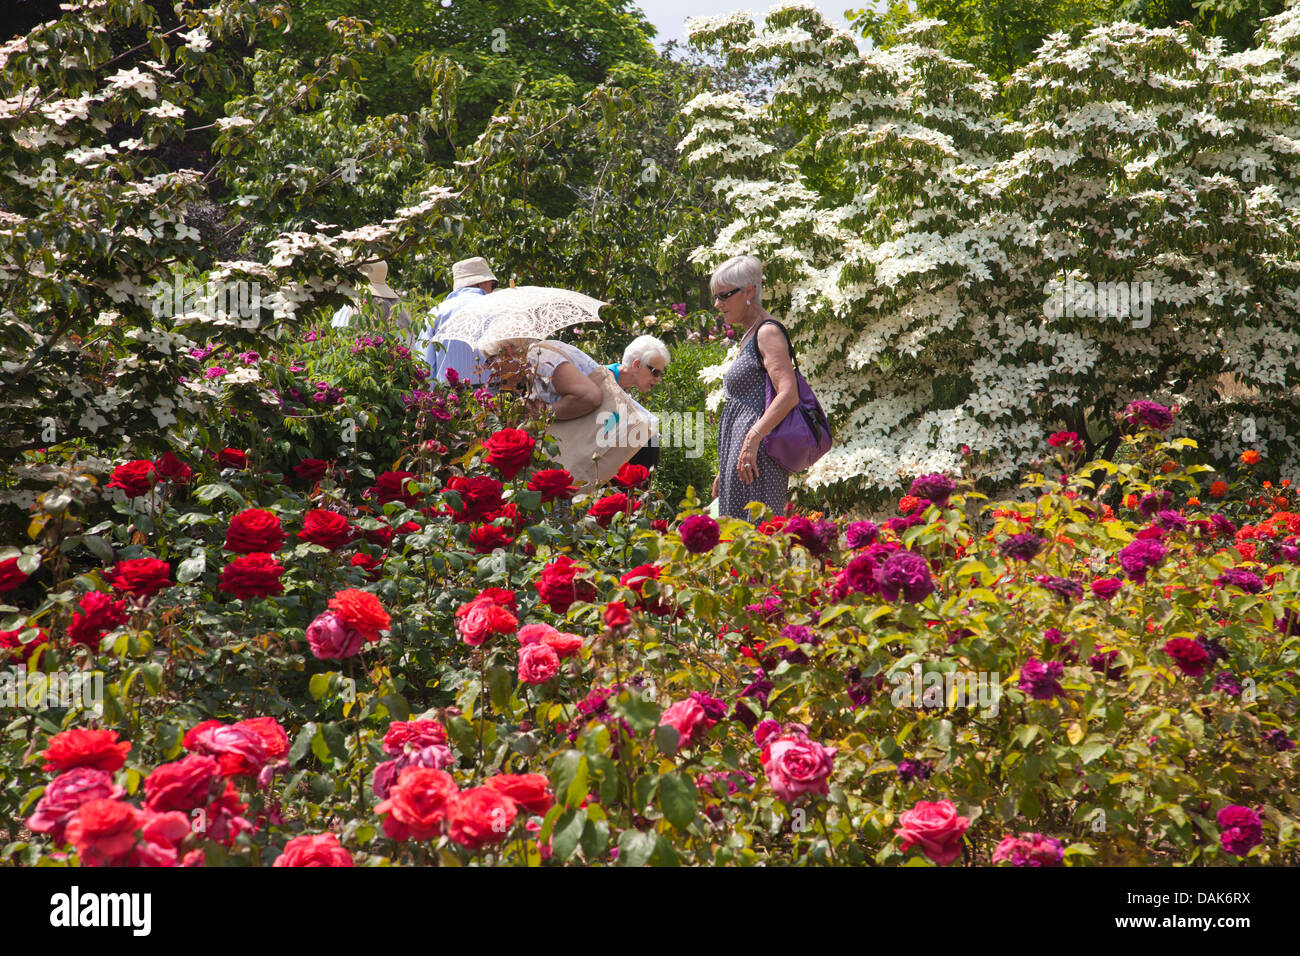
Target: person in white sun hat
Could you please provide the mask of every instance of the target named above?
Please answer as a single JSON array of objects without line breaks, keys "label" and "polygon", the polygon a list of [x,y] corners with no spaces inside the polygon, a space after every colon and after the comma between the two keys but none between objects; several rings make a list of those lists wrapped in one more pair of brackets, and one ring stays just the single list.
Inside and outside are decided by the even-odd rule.
[{"label": "person in white sun hat", "polygon": [[[367,280],[366,294],[378,304],[384,318],[387,319],[401,296],[386,283],[388,268],[386,261],[378,260],[359,265],[358,270]],[[359,310],[350,305],[345,305],[335,312],[331,320],[331,326],[337,328],[346,328]],[[402,329],[408,329],[411,321],[404,309],[398,309],[395,316],[397,322]]]},{"label": "person in white sun hat", "polygon": [[434,319],[421,339],[419,350],[432,371],[432,381],[446,381],[448,370],[454,371],[462,382],[476,386],[488,384],[489,376],[484,355],[465,342],[458,341],[436,342],[432,339],[439,328],[461,308],[479,296],[491,293],[499,284],[486,259],[478,256],[456,262],[452,267],[453,290],[439,306]]}]

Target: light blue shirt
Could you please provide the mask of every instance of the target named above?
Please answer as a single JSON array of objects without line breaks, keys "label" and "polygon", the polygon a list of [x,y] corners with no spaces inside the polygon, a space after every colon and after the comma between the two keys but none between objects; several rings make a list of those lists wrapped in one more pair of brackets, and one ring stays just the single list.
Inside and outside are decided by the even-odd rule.
[{"label": "light blue shirt", "polygon": [[431,367],[431,379],[445,381],[448,368],[454,370],[462,382],[474,385],[486,385],[490,377],[487,369],[483,367],[486,360],[482,353],[474,349],[466,342],[458,341],[434,342],[433,337],[439,328],[461,308],[472,301],[471,296],[480,296],[488,294],[474,285],[450,293],[439,306],[436,312],[434,321],[420,340],[420,347],[424,360]]}]

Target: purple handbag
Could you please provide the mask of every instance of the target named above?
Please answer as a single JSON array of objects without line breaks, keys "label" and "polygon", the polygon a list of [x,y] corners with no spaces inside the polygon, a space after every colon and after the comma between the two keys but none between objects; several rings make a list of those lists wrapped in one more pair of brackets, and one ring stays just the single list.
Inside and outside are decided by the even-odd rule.
[{"label": "purple handbag", "polygon": [[[804,471],[832,448],[832,435],[828,420],[818,400],[798,368],[794,358],[794,350],[787,331],[781,323],[770,320],[779,327],[785,336],[790,352],[797,385],[799,403],[763,440],[762,447],[775,462],[789,473]],[[772,379],[767,375],[765,409],[771,406],[776,394]],[[763,362],[757,343],[758,330],[755,330],[753,343],[761,367]]]}]

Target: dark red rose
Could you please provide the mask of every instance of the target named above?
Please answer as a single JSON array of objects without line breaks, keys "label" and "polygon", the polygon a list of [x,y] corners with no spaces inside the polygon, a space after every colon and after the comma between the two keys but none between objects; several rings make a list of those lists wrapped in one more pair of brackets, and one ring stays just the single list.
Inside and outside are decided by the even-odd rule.
[{"label": "dark red rose", "polygon": [[520,513],[516,505],[512,502],[507,502],[499,508],[485,515],[482,520],[486,523],[492,523],[504,518],[509,522],[509,531],[517,537],[530,523],[526,516]]},{"label": "dark red rose", "polygon": [[72,621],[68,628],[68,635],[73,642],[97,649],[99,639],[107,632],[127,622],[128,618],[124,604],[105,593],[92,590],[82,597],[79,606],[79,612],[74,613]]},{"label": "dark red rose", "polygon": [[614,476],[613,481],[619,486],[630,490],[641,487],[648,483],[649,477],[649,471],[645,466],[631,464],[630,462],[623,465]]},{"label": "dark red rose", "polygon": [[371,543],[386,548],[390,545],[394,536],[394,529],[389,525],[385,524],[378,529],[363,531],[364,537]]},{"label": "dark red rose", "polygon": [[668,532],[668,522],[663,519],[656,519],[650,523],[651,529],[662,534]]},{"label": "dark red rose", "polygon": [[591,602],[595,600],[596,594],[594,585],[590,582],[576,579],[576,575],[587,568],[576,564],[568,555],[561,555],[544,567],[542,573],[534,584],[542,601],[546,602],[555,614],[564,614],[572,604],[578,601]]},{"label": "dark red rose", "polygon": [[182,462],[169,450],[153,463],[159,479],[182,485],[189,483],[193,474],[193,470],[189,465]]},{"label": "dark red rose", "polygon": [[243,511],[232,518],[226,535],[224,547],[228,550],[246,555],[256,552],[274,552],[280,548],[286,537],[278,517],[270,511],[255,508]]},{"label": "dark red rose", "polygon": [[211,798],[213,785],[221,775],[220,766],[217,759],[211,755],[194,753],[180,760],[158,766],[144,782],[145,804],[149,809],[160,812],[174,810],[187,811],[206,806]]},{"label": "dark red rose", "polygon": [[323,478],[328,470],[328,463],[323,460],[312,458],[306,458],[292,468],[296,477],[305,482],[313,483]]},{"label": "dark red rose", "polygon": [[476,553],[482,554],[491,552],[495,549],[508,547],[515,539],[503,529],[495,525],[482,525],[472,530],[469,537],[470,542]]},{"label": "dark red rose", "polygon": [[413,473],[406,471],[387,471],[378,476],[372,490],[380,505],[393,501],[400,501],[408,507],[413,508],[418,507],[421,495],[410,493],[407,489],[407,484],[417,479]]},{"label": "dark red rose", "polygon": [[629,499],[625,493],[619,492],[602,498],[595,502],[586,514],[593,517],[602,528],[607,528],[615,515],[621,513],[629,515],[640,507],[640,503]]},{"label": "dark red rose", "polygon": [[30,577],[18,568],[19,558],[15,557],[0,562],[0,593],[10,591],[19,587]]},{"label": "dark red rose", "polygon": [[353,533],[348,521],[344,516],[326,509],[312,509],[305,514],[303,530],[297,534],[297,538],[334,550],[346,544],[352,539]]},{"label": "dark red rose", "polygon": [[243,470],[247,467],[247,455],[241,450],[230,448],[226,448],[217,454],[217,461],[224,467]]},{"label": "dark red rose", "polygon": [[566,469],[547,469],[534,472],[530,478],[527,486],[529,490],[540,492],[542,502],[548,502],[557,499],[570,499],[578,488],[573,484],[574,478]]},{"label": "dark red rose", "polygon": [[381,572],[383,561],[364,553],[359,552],[352,555],[350,563],[351,567],[359,567],[366,573],[369,580],[376,581],[382,576]]},{"label": "dark red rose", "polygon": [[505,480],[513,479],[531,460],[535,444],[535,439],[524,430],[512,428],[505,428],[498,431],[488,438],[484,445],[488,452],[485,464],[497,469]]},{"label": "dark red rose", "polygon": [[129,499],[148,494],[158,479],[154,463],[147,460],[134,460],[118,466],[113,471],[107,488],[121,488]]},{"label": "dark red rose", "polygon": [[48,772],[62,772],[78,767],[89,767],[112,773],[122,767],[133,745],[128,742],[118,742],[117,731],[74,728],[60,733],[50,739],[47,749],[39,755],[45,759],[43,769]]},{"label": "dark red rose", "polygon": [[453,513],[454,520],[460,523],[465,523],[483,520],[485,516],[501,507],[502,501],[501,497],[502,487],[499,481],[486,476],[477,476],[470,478],[455,476],[448,482],[447,489],[458,493],[462,500],[462,511]]},{"label": "dark red rose", "polygon": [[284,594],[280,578],[285,570],[271,554],[257,552],[243,555],[226,565],[219,579],[218,588],[241,600]]},{"label": "dark red rose", "polygon": [[120,561],[106,576],[114,589],[141,599],[147,599],[173,584],[170,565],[166,562],[155,558],[138,558]]},{"label": "dark red rose", "polygon": [[706,515],[692,515],[683,521],[680,530],[682,541],[687,550],[696,553],[710,552],[719,541],[720,530],[717,521]]}]

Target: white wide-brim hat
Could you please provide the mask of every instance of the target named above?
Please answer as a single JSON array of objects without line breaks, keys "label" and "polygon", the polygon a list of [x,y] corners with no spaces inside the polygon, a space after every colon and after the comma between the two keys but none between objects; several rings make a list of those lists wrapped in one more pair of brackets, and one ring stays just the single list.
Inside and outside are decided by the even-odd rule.
[{"label": "white wide-brim hat", "polygon": [[377,296],[383,298],[399,298],[398,294],[386,284],[386,280],[388,268],[386,261],[379,260],[374,262],[361,264],[357,269],[368,279],[370,290]]},{"label": "white wide-brim hat", "polygon": [[453,282],[453,291],[487,282],[499,283],[486,260],[481,257],[475,257],[455,262],[452,270]]}]

